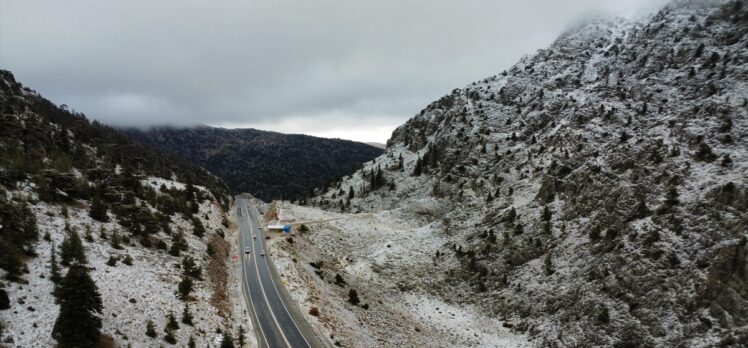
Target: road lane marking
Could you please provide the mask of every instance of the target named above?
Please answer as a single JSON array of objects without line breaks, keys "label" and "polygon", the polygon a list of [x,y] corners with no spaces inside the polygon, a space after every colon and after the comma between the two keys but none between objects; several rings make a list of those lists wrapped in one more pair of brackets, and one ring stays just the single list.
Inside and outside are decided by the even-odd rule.
[{"label": "road lane marking", "polygon": [[[275,323],[279,333],[288,347],[292,347],[285,334],[282,327],[278,321],[272,308],[267,298],[266,291],[264,287],[261,279],[257,260],[257,256],[254,243],[252,245],[255,261],[254,263],[258,282],[262,290],[262,294],[265,301],[267,305],[272,318]],[[252,224],[250,220],[249,228],[251,233]],[[247,213],[249,212],[247,208]],[[272,276],[271,281],[272,283]]]},{"label": "road lane marking", "polygon": [[[242,262],[242,270],[246,292],[246,296],[248,294],[250,303],[249,304],[252,311],[257,321],[258,326],[263,339],[266,346],[269,347],[269,343],[263,329],[252,299],[251,291],[248,280],[246,266],[246,262]],[[241,247],[244,247],[245,243],[244,235],[241,230],[241,224],[240,227]],[[241,212],[241,206],[239,210]],[[246,220],[245,223],[246,226]]]},{"label": "road lane marking", "polygon": [[[271,282],[276,293],[279,298],[281,303],[289,318],[296,328],[299,334],[302,338],[308,347],[312,347],[309,343],[303,333],[298,326],[293,317],[290,313],[284,302],[282,297],[279,292],[272,277],[272,274],[270,270],[268,262],[266,260],[266,267],[271,277]],[[255,213],[252,217],[256,219]],[[262,229],[258,227],[258,232]]]}]

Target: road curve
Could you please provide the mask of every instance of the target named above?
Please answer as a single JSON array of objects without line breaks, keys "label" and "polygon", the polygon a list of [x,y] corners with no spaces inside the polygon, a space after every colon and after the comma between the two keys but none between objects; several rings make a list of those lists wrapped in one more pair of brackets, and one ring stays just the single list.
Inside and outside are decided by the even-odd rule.
[{"label": "road curve", "polygon": [[[266,257],[261,255],[264,251],[262,242],[264,235],[257,222],[256,212],[246,198],[238,198],[236,216],[240,229],[240,257],[242,261],[242,286],[248,300],[251,314],[255,320],[255,329],[260,347],[306,347],[311,348],[309,341],[300,330],[283,301],[278,288],[273,279]],[[250,254],[244,253],[248,246]]]}]

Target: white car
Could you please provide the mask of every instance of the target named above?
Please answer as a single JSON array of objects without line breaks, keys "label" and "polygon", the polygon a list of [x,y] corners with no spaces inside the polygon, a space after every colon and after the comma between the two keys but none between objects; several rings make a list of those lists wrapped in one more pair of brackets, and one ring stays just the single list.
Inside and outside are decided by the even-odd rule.
[{"label": "white car", "polygon": [[264,250],[262,253],[261,251],[261,256],[265,256]]},{"label": "white car", "polygon": [[253,235],[253,239],[256,239],[256,235]]},{"label": "white car", "polygon": [[245,253],[246,254],[250,254],[251,250],[249,247],[246,247],[244,251]]}]

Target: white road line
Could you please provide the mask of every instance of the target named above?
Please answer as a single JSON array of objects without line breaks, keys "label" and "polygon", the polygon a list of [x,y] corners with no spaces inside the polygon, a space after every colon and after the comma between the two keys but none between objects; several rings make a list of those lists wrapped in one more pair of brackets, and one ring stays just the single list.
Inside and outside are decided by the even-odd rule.
[{"label": "white road line", "polygon": [[[246,263],[242,259],[242,277],[244,278],[244,282],[247,296],[249,296],[249,302],[250,307],[253,312],[255,317],[261,334],[264,340],[265,345],[269,347],[269,343],[263,329],[262,330],[262,325],[258,316],[254,305],[252,299],[251,291],[247,277],[246,267]],[[241,244],[243,248],[246,248],[245,244],[245,240],[243,235],[243,231],[241,231],[241,225],[240,228],[240,234]],[[241,206],[240,209],[241,212]]]},{"label": "white road line", "polygon": [[[293,317],[290,313],[283,300],[272,278],[272,274],[270,270],[268,262],[266,260],[266,266],[268,270],[268,272],[271,276],[271,282],[275,291],[278,296],[283,307],[286,312],[299,333],[304,340],[307,346],[308,347],[312,347],[311,346],[307,340],[303,333],[298,326]],[[253,212],[255,211],[253,208]],[[260,229],[259,226],[258,229]]]},{"label": "white road line", "polygon": [[[276,325],[278,329],[278,331],[281,335],[284,341],[288,347],[292,347],[290,343],[284,333],[281,325],[279,324],[265,293],[265,291],[259,272],[259,270],[256,259],[257,259],[257,255],[255,251],[255,247],[252,241],[252,245],[255,261],[254,263],[258,281],[262,290],[262,294],[265,301],[267,305],[272,318]],[[251,232],[252,226],[251,221],[247,221],[249,222],[250,233]],[[271,281],[272,283],[272,276]]]}]

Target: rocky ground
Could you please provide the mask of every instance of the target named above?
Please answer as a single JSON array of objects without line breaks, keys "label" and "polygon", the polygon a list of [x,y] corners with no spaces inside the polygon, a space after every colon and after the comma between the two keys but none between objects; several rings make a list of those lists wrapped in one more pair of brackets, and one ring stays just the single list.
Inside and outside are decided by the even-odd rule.
[{"label": "rocky ground", "polygon": [[[90,218],[87,203],[67,206],[67,218],[62,215],[61,206],[39,202],[32,206],[41,235],[49,234],[49,240],[40,239],[36,248],[38,257],[29,259],[26,266],[30,271],[21,282],[6,283],[5,287],[11,302],[11,309],[0,312],[0,317],[5,327],[0,344],[15,347],[54,346],[51,333],[59,309],[53,298],[49,263],[52,244],[56,246],[58,254],[65,233],[64,228],[66,222],[80,234],[83,239],[92,278],[98,286],[103,302],[102,324],[101,333],[111,338],[113,344],[123,347],[169,346],[162,338],[167,315],[171,312],[180,321],[185,304],[177,296],[177,285],[180,280],[180,263],[185,255],[192,256],[203,270],[203,280],[195,281],[191,299],[187,303],[194,318],[192,326],[180,323],[180,328],[174,333],[178,346],[185,346],[191,336],[198,346],[219,347],[222,337],[216,330],[234,329],[234,337],[238,335],[239,324],[248,317],[230,307],[224,284],[227,280],[209,273],[212,258],[206,255],[207,243],[210,239],[216,244],[228,244],[216,232],[225,230],[234,235],[234,229],[226,229],[222,224],[224,217],[222,209],[214,201],[206,200],[200,206],[198,214],[209,235],[199,239],[191,233],[193,228],[191,223],[176,215],[172,219],[171,230],[183,232],[188,244],[188,250],[179,257],[171,256],[164,250],[143,247],[134,240],[130,243],[123,240],[121,249],[113,248],[111,241],[114,234],[124,237],[130,233],[116,222],[101,223]],[[180,183],[151,177],[144,182],[157,188],[164,184],[170,187],[185,187]],[[146,322],[149,318],[154,322],[158,338],[146,337]],[[36,200],[31,188],[10,194],[25,196],[30,201]],[[250,324],[244,324],[249,340],[254,338]],[[153,237],[167,241],[171,238],[162,232]],[[114,266],[106,265],[112,255],[118,260]],[[123,263],[126,256],[132,257],[132,266]],[[90,230],[91,240],[83,238]],[[219,255],[224,260],[228,255]]]},{"label": "rocky ground", "polygon": [[[352,213],[362,226],[396,212],[401,222],[394,229],[413,239],[372,228],[362,237],[352,227],[326,229],[315,238],[341,256],[379,247],[382,265],[375,280],[386,274],[383,287],[424,293],[507,323],[513,333],[524,335],[538,346],[735,346],[748,340],[748,147],[748,8],[740,1],[676,1],[641,23],[599,18],[579,24],[560,36],[551,46],[523,58],[513,68],[456,90],[431,104],[394,132],[384,155],[366,164],[363,169],[320,191],[310,203],[325,210]],[[332,262],[336,269],[359,270],[358,258]],[[407,268],[391,267],[389,249]]]},{"label": "rocky ground", "polygon": [[[335,344],[349,347],[368,346],[402,346],[415,347],[447,345],[461,347],[519,347],[528,345],[524,335],[511,333],[506,327],[509,323],[482,315],[475,307],[456,305],[452,300],[439,297],[413,288],[410,283],[433,272],[433,252],[441,249],[444,241],[432,223],[412,227],[397,210],[373,214],[340,214],[284,203],[276,206],[278,220],[285,222],[303,223],[306,231],[296,233],[290,237],[277,235],[267,243],[283,281],[313,327]],[[361,303],[354,305],[349,302],[349,293],[353,288],[357,293]],[[442,275],[432,274],[434,281],[438,281]]]}]

